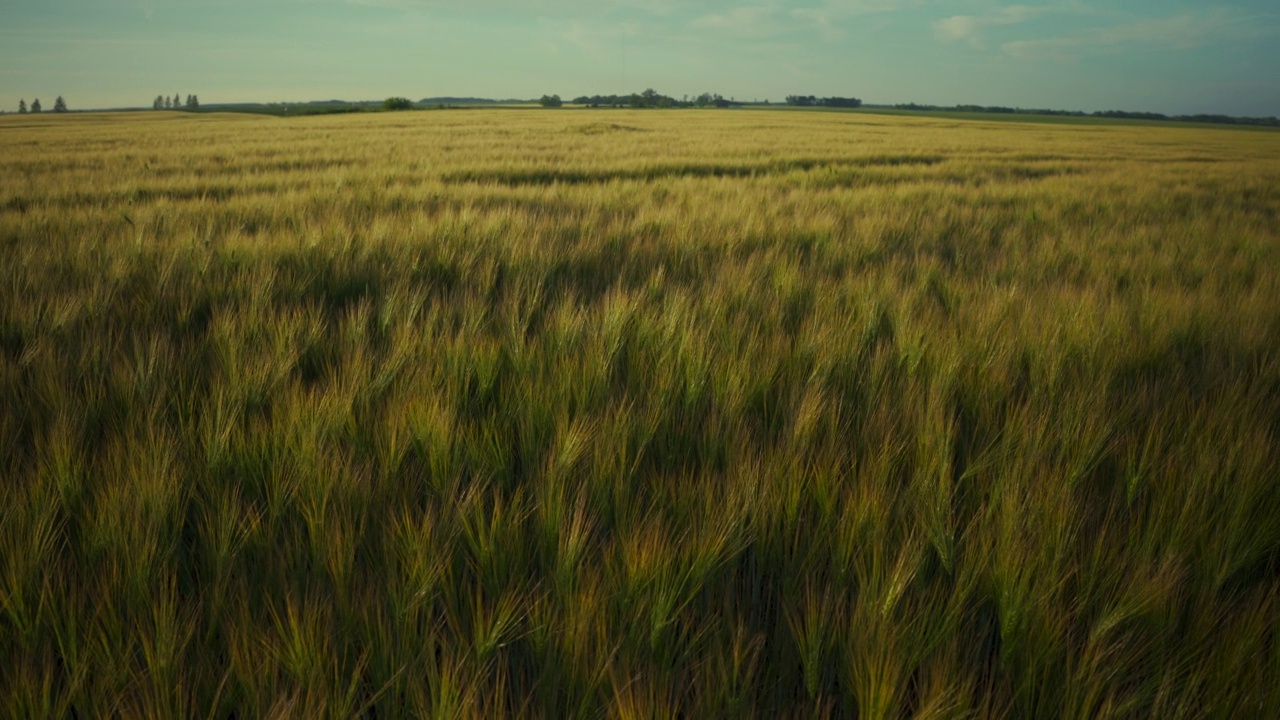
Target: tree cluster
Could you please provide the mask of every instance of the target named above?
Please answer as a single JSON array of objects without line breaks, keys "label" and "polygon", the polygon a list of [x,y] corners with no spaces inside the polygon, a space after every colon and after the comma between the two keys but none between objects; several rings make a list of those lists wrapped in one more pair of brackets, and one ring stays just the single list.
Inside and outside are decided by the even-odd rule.
[{"label": "tree cluster", "polygon": [[692,99],[685,95],[680,101],[670,96],[661,94],[651,88],[642,92],[622,95],[608,95],[580,96],[574,99],[572,103],[594,107],[664,108],[710,107],[729,107],[739,105],[735,100],[725,98],[718,94],[704,93]]},{"label": "tree cluster", "polygon": [[[33,100],[29,109],[24,99],[20,99],[18,110],[18,114],[37,113],[41,113],[43,109],[39,99]],[[53,112],[58,113],[64,113],[69,111],[66,102],[62,96],[58,96],[55,101]]]},{"label": "tree cluster", "polygon": [[382,107],[384,110],[393,111],[408,110],[414,107],[413,101],[403,97],[391,97],[384,100]]},{"label": "tree cluster", "polygon": [[557,108],[562,107],[563,101],[559,95],[544,95],[539,100],[539,104],[544,107],[553,108]]},{"label": "tree cluster", "polygon": [[186,109],[192,111],[199,110],[200,104],[197,96],[193,94],[187,95],[184,102],[180,94],[176,94],[171,98],[165,95],[158,95],[153,102],[153,109],[157,110],[172,109]]},{"label": "tree cluster", "polygon": [[862,100],[858,98],[847,98],[837,97],[819,98],[812,95],[808,96],[790,95],[785,98],[788,105],[802,107],[825,107],[848,108],[857,108],[862,106]]}]

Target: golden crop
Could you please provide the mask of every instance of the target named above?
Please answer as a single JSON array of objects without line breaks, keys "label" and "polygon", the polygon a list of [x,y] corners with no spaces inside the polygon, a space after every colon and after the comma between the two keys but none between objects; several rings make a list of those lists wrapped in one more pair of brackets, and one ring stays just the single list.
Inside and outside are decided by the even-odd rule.
[{"label": "golden crop", "polygon": [[282,118],[166,113],[0,117],[0,704],[14,716],[739,717],[1265,717],[1280,712],[1280,133],[1128,124],[1046,124],[890,117],[861,112],[493,110]]}]

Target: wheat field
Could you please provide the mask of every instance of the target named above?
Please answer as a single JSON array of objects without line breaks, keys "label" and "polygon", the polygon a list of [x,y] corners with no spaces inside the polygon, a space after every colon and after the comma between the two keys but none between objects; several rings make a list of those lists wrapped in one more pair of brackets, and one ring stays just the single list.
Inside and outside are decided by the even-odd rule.
[{"label": "wheat field", "polygon": [[10,717],[855,718],[1228,718],[1280,715],[1280,132],[1113,124],[1030,124],[793,111],[549,111],[492,109],[288,118],[165,113],[0,117],[0,705]]}]

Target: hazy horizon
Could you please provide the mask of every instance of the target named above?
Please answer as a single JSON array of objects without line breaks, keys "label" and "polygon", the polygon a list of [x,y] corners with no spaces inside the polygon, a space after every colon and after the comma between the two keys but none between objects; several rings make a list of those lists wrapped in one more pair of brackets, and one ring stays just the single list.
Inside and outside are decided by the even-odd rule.
[{"label": "hazy horizon", "polygon": [[975,104],[1090,111],[1115,109],[1183,114],[1280,115],[1280,14],[1259,0],[1224,3],[1134,0],[1105,4],[1073,0],[1045,3],[941,2],[934,0],[713,0],[693,5],[629,0],[470,0],[230,0],[49,0],[8,7],[0,34],[0,109],[10,112],[38,97],[47,110],[59,94],[75,109],[148,106],[157,95],[197,94],[203,104],[440,97],[531,98],[546,93],[566,97],[639,91],[648,87],[676,97],[711,91],[742,100],[781,100],[789,94],[856,96],[870,103]]}]

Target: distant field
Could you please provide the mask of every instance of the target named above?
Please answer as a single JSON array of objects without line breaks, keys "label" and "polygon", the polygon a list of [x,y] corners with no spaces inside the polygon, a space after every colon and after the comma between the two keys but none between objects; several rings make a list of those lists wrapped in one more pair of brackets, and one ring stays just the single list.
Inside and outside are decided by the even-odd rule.
[{"label": "distant field", "polygon": [[151,113],[0,118],[0,705],[13,717],[822,717],[899,718],[1280,717],[1280,133],[1103,124],[1058,125],[807,112],[469,110],[298,118]]}]

